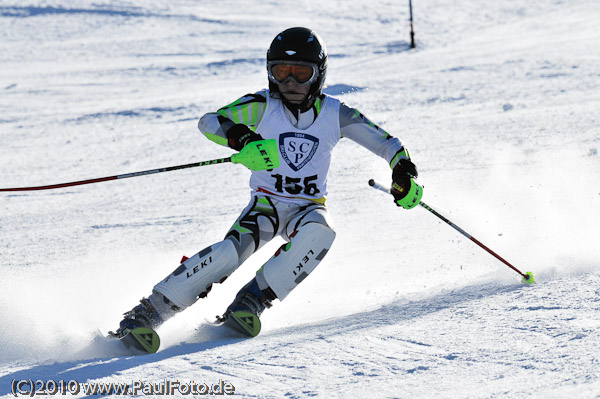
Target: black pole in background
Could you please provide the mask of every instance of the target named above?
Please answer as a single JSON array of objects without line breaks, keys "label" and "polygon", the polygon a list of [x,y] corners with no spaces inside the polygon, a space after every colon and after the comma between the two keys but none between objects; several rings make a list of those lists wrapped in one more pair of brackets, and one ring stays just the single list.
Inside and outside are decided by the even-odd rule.
[{"label": "black pole in background", "polygon": [[415,48],[414,36],[413,21],[412,4],[412,0],[409,0],[409,4],[410,20],[410,28],[411,44],[410,48]]}]

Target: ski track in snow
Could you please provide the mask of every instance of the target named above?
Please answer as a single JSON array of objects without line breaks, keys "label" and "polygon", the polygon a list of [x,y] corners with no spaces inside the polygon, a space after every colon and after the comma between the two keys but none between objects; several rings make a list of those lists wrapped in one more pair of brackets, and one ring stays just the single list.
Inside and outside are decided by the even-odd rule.
[{"label": "ski track in snow", "polygon": [[[308,396],[348,391],[360,396],[375,392],[395,378],[403,380],[403,395],[410,397],[427,394],[432,385],[451,396],[462,394],[462,388],[447,378],[448,374],[458,373],[473,386],[485,385],[506,391],[501,393],[511,397],[527,396],[531,391],[550,396],[556,388],[580,383],[584,387],[595,379],[595,371],[578,366],[581,362],[594,364],[597,354],[584,348],[600,344],[596,332],[599,322],[591,326],[587,319],[596,316],[600,305],[597,275],[585,273],[571,278],[561,278],[536,286],[484,284],[443,292],[419,300],[394,302],[376,310],[310,324],[280,329],[251,340],[223,336],[215,327],[203,326],[187,337],[187,341],[150,356],[109,358],[123,351],[113,342],[91,346],[82,351],[81,355],[99,357],[105,360],[74,361],[35,366],[0,377],[1,385],[33,375],[40,379],[95,380],[117,378],[121,381],[134,381],[146,372],[167,363],[173,373],[170,377],[185,380],[216,381],[223,377],[242,389],[238,392],[248,396],[262,392],[259,396],[285,397]],[[489,392],[473,393],[470,397],[487,397]],[[524,374],[530,382],[524,385],[519,383]],[[421,385],[424,376],[429,380],[428,388]],[[579,301],[579,307],[563,306],[569,304]],[[336,378],[330,381],[332,371]],[[589,288],[582,291],[581,284]]]},{"label": "ski track in snow", "polygon": [[0,202],[0,394],[9,397],[13,379],[58,379],[88,382],[228,381],[236,387],[236,396],[270,398],[340,397],[425,398],[600,398],[600,297],[599,248],[600,192],[599,122],[600,96],[598,5],[595,0],[520,2],[437,1],[414,5],[417,49],[409,49],[408,5],[380,0],[359,7],[351,2],[207,2],[150,0],[142,3],[82,0],[0,1],[0,187],[59,183],[230,156],[230,150],[208,143],[195,128],[199,116],[265,86],[264,55],[274,34],[293,25],[311,26],[326,40],[330,57],[326,92],[355,107],[407,145],[419,169],[425,201],[522,270],[535,272],[537,285],[519,285],[519,276],[424,210],[400,211],[386,196],[366,186],[370,177],[388,185],[390,173],[385,163],[347,139],[336,147],[330,173],[328,207],[336,225],[337,240],[323,263],[292,295],[263,314],[264,331],[253,340],[242,340],[205,322],[223,311],[237,291],[282,243],[275,239],[208,296],[161,328],[162,349],[154,355],[131,357],[115,342],[102,337],[153,285],[176,267],[182,254],[190,255],[220,239],[248,201],[247,170],[229,164],[44,192],[1,193]]}]

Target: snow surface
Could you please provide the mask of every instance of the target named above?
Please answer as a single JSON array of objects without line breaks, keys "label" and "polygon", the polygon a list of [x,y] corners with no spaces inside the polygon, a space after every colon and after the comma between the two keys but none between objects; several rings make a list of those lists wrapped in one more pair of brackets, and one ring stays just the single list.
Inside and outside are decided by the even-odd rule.
[{"label": "snow surface", "polygon": [[0,0],[0,187],[43,185],[163,167],[228,156],[232,151],[208,142],[195,128],[199,116],[266,86],[265,51],[275,34],[290,26],[310,26],[326,40],[330,56],[327,92],[356,108],[406,144],[418,166],[425,201],[522,270],[535,272],[537,285],[522,286],[518,275],[423,209],[401,211],[382,193],[367,187],[369,177],[388,185],[391,174],[386,163],[347,139],[335,149],[329,182],[328,208],[336,224],[337,240],[323,263],[295,292],[264,314],[261,336],[241,341],[205,323],[223,311],[237,291],[282,243],[276,240],[257,253],[223,285],[160,329],[163,345],[155,355],[130,357],[116,345],[93,338],[117,326],[122,314],[178,265],[179,259],[221,239],[248,201],[248,170],[228,164],[42,192],[0,193],[0,395],[9,396],[14,379],[59,379],[83,382],[180,381],[215,383],[222,379],[235,386],[235,396],[270,398],[338,397],[417,398],[600,398],[600,244],[600,126],[600,4],[595,0],[413,1],[417,49],[409,50],[408,3],[389,1],[209,1]]}]

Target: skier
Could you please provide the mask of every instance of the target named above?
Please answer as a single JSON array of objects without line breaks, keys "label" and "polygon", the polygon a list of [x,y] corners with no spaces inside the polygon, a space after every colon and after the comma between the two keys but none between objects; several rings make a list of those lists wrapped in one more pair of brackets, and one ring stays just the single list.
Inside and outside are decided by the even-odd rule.
[{"label": "skier", "polygon": [[225,322],[237,314],[245,314],[244,318],[235,320],[246,334],[254,337],[260,330],[259,315],[277,299],[283,301],[293,289],[311,273],[330,249],[335,237],[325,204],[327,176],[332,150],[341,137],[349,138],[386,160],[392,169],[392,194],[397,205],[409,209],[417,205],[422,195],[422,187],[412,180],[417,177],[417,170],[400,141],[372,123],[358,111],[323,93],[328,61],[326,47],[319,35],[310,29],[299,27],[285,30],[275,37],[267,53],[268,89],[247,95],[215,112],[205,114],[198,123],[199,130],[210,140],[238,151],[251,142],[269,139],[277,139],[280,160],[280,166],[272,170],[252,171],[250,180],[251,200],[222,240],[208,247],[186,260],[153,288],[152,294],[126,314],[115,334],[120,337],[135,327],[155,328],[174,315],[207,295],[214,283],[221,283],[252,254],[277,235],[288,241],[258,270],[255,277],[241,289],[219,320]]}]

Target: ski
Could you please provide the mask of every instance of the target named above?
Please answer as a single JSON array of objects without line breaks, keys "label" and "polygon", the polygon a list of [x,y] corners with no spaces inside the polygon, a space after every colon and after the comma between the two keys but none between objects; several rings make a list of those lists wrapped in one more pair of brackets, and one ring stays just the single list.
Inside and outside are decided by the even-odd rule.
[{"label": "ski", "polygon": [[126,334],[122,337],[118,338],[127,348],[134,348],[150,354],[157,352],[160,345],[160,339],[157,333],[153,329],[145,327],[138,327],[131,330],[125,330]]},{"label": "ski", "polygon": [[233,330],[247,337],[255,337],[260,333],[261,327],[261,323],[259,317],[253,313],[245,311],[234,311],[222,317],[218,316],[215,322],[216,325],[224,326]]}]

